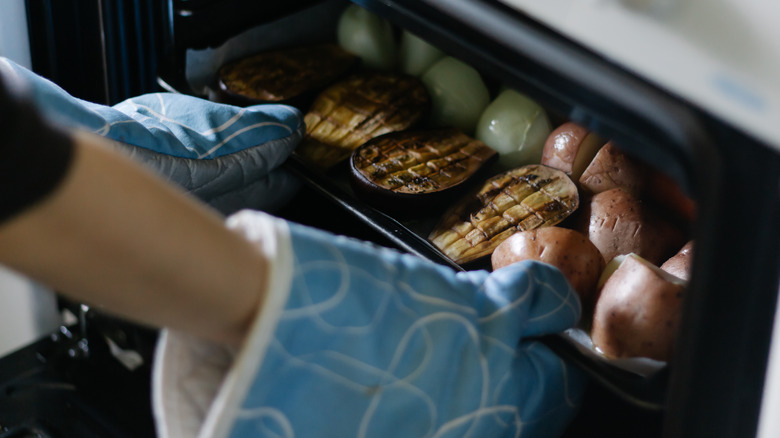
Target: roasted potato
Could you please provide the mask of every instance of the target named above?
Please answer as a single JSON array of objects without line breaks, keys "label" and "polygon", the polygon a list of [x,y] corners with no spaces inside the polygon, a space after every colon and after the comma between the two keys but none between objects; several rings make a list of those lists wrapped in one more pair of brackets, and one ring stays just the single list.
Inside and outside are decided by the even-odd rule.
[{"label": "roasted potato", "polygon": [[599,251],[588,239],[585,235],[575,230],[558,227],[545,227],[527,231],[517,232],[498,245],[491,257],[492,269],[496,269],[525,260],[535,260],[547,263],[558,268],[564,275],[580,297],[584,307],[590,309],[595,302],[596,284],[605,266],[605,262]]},{"label": "roasted potato", "polygon": [[674,342],[679,324],[685,281],[665,272],[648,261],[633,253],[611,260],[605,273],[609,276],[604,282],[594,312],[591,335],[595,348],[608,358],[645,357],[667,362],[672,356]]},{"label": "roasted potato", "polygon": [[583,203],[578,221],[574,228],[587,235],[601,253],[605,260],[610,260],[619,255],[635,253],[657,265],[669,258],[685,241],[685,234],[678,226],[660,214],[655,206],[645,202],[621,188],[616,188],[596,194]]},{"label": "roasted potato", "polygon": [[646,183],[648,168],[644,163],[626,154],[609,141],[598,152],[579,178],[578,185],[584,194],[596,194],[619,187],[636,196],[643,192]]},{"label": "roasted potato", "polygon": [[574,181],[578,181],[585,170],[605,143],[603,139],[586,128],[573,122],[568,122],[561,125],[550,134],[545,142],[542,153],[541,164],[561,170],[568,174]]},{"label": "roasted potato", "polygon": [[689,241],[672,257],[665,262],[660,267],[661,269],[684,280],[689,280],[693,255],[693,249],[694,245],[693,241]]}]

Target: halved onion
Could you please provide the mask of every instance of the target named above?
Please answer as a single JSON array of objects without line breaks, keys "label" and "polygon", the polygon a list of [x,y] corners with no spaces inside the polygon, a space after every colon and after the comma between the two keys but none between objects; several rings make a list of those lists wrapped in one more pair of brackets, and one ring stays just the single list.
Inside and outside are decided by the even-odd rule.
[{"label": "halved onion", "polygon": [[452,57],[447,56],[438,61],[427,70],[421,78],[432,98],[432,109],[430,119],[430,124],[435,127],[455,127],[468,134],[473,134],[477,122],[482,112],[489,102],[490,98],[489,92],[478,71],[472,67]]},{"label": "halved onion", "polygon": [[399,53],[400,68],[403,72],[415,76],[420,76],[426,71],[435,63],[444,57],[445,53],[414,34],[405,30],[402,32]]},{"label": "halved onion", "polygon": [[499,165],[504,168],[512,168],[540,162],[545,142],[552,129],[547,113],[541,106],[528,97],[514,90],[506,89],[498,95],[494,101],[489,104],[481,115],[476,126],[475,137],[494,149],[499,153]]},{"label": "halved onion", "polygon": [[365,66],[380,70],[388,70],[396,65],[398,49],[393,27],[389,22],[361,7],[353,4],[347,7],[341,15],[337,25],[337,41],[343,49],[360,57]]}]

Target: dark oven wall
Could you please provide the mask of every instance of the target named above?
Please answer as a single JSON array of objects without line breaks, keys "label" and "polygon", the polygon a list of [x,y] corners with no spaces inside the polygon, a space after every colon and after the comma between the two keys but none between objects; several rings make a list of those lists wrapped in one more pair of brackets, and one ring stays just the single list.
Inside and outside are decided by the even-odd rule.
[{"label": "dark oven wall", "polygon": [[159,90],[156,81],[157,61],[163,52],[166,23],[170,8],[169,3],[155,0],[89,0],[26,0],[32,67],[35,72],[57,83],[74,96],[97,103],[114,104],[133,96]]},{"label": "dark oven wall", "polygon": [[33,71],[53,81],[75,96],[89,101],[111,105],[137,95],[164,90],[166,86],[161,87],[158,76],[165,76],[177,91],[187,92],[183,82],[177,82],[177,78],[184,78],[184,48],[201,49],[219,45],[238,32],[320,2],[322,0],[296,0],[280,2],[268,2],[249,0],[88,0],[25,0],[26,4]]}]

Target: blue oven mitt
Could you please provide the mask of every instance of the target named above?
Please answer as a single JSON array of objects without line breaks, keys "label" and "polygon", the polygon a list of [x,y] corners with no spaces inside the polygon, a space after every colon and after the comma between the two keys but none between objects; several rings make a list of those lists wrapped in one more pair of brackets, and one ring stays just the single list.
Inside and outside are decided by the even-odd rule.
[{"label": "blue oven mitt", "polygon": [[31,97],[39,110],[47,119],[60,126],[86,130],[113,140],[116,147],[139,161],[158,174],[227,214],[242,208],[273,209],[291,197],[299,185],[295,177],[278,168],[287,158],[303,136],[305,129],[302,116],[296,108],[283,105],[258,105],[245,108],[215,103],[191,96],[171,93],[154,93],[135,97],[111,107],[92,103],[73,97],[56,85],[5,58],[0,58],[0,71],[10,88],[21,89]]},{"label": "blue oven mitt", "polygon": [[[276,240],[270,288],[255,325],[231,367],[205,421],[199,437],[463,437],[559,437],[577,411],[585,377],[532,337],[563,331],[576,323],[580,314],[580,301],[558,269],[535,261],[517,264],[490,273],[482,271],[460,273],[420,258],[283,221],[255,212],[242,212],[229,218],[230,226],[263,245]],[[157,412],[181,412],[187,409],[165,405],[165,396],[171,404],[199,391],[171,384],[156,387]],[[170,363],[158,367],[157,381],[165,381],[173,373],[212,361],[220,355],[210,353],[192,359],[190,365]],[[159,360],[183,356],[162,347]],[[186,436],[169,432],[180,427],[162,424],[163,436]],[[180,382],[194,382],[192,376],[178,378]],[[276,229],[276,237],[268,237],[271,229]]]}]

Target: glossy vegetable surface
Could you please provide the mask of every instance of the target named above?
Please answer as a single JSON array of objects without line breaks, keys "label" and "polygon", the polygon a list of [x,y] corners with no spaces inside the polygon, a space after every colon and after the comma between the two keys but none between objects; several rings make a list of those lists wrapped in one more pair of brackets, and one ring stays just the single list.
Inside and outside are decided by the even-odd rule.
[{"label": "glossy vegetable surface", "polygon": [[237,104],[248,104],[289,102],[302,95],[318,92],[331,83],[341,78],[357,64],[358,58],[333,44],[320,44],[260,53],[225,64],[218,72],[220,89],[227,99],[232,100]]},{"label": "glossy vegetable surface", "polygon": [[476,69],[452,57],[445,57],[434,64],[425,72],[421,78],[430,94],[432,99],[432,111],[430,119],[431,127],[454,127],[469,135],[473,134],[478,120],[482,112],[489,102],[490,96],[487,87]]},{"label": "glossy vegetable surface", "polygon": [[388,21],[357,5],[353,4],[346,7],[337,24],[337,39],[340,46],[349,52],[355,54],[362,60],[364,65],[370,68],[380,70],[388,70],[396,65],[398,50],[394,28]]},{"label": "glossy vegetable surface", "polygon": [[572,122],[568,122],[561,125],[551,133],[545,142],[541,159],[541,163],[564,171],[575,181],[579,180],[582,174],[592,161],[605,142],[597,135],[581,125]]},{"label": "glossy vegetable surface", "polygon": [[509,89],[502,92],[484,110],[477,123],[475,137],[484,142],[499,153],[499,162],[502,167],[507,169],[529,164],[536,164],[540,163],[545,142],[552,129],[547,113],[541,106],[528,97],[516,91]]},{"label": "glossy vegetable surface", "polygon": [[604,283],[594,313],[591,335],[595,347],[608,358],[646,357],[667,362],[671,358],[680,318],[682,301],[685,283],[635,254],[631,254],[614,261],[618,265]]},{"label": "glossy vegetable surface", "polygon": [[439,60],[446,56],[444,52],[428,43],[411,32],[404,30],[401,35],[401,39],[399,53],[399,60],[400,68],[404,73],[416,76],[420,76]]},{"label": "glossy vegetable surface", "polygon": [[489,179],[475,192],[463,198],[445,213],[441,221],[429,236],[429,240],[445,254],[457,263],[462,264],[491,254],[496,247],[507,238],[516,232],[554,225],[569,216],[579,206],[579,198],[576,186],[564,172],[541,165],[528,165],[502,173]]},{"label": "glossy vegetable surface", "polygon": [[579,213],[579,220],[575,228],[586,234],[602,254],[606,261],[620,255],[635,253],[655,264],[660,264],[674,253],[685,241],[685,234],[678,226],[660,213],[657,207],[644,201],[621,188],[616,188],[597,194],[585,201]]},{"label": "glossy vegetable surface", "polygon": [[510,264],[525,260],[537,260],[553,265],[561,271],[578,294],[586,309],[591,309],[595,302],[597,282],[605,266],[605,262],[599,251],[588,239],[585,235],[577,231],[561,227],[551,226],[515,233],[501,243],[492,254],[491,259],[493,269],[499,269]]},{"label": "glossy vegetable surface", "polygon": [[317,168],[326,169],[348,158],[353,150],[372,138],[391,132],[403,130],[421,122],[428,113],[429,105],[429,97],[422,83],[416,78],[406,75],[386,73],[371,73],[353,76],[330,87],[318,96],[304,118],[307,128],[306,136],[294,153],[309,164]]}]

